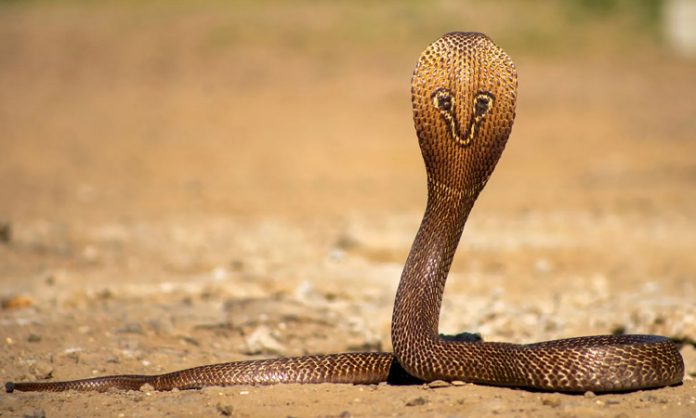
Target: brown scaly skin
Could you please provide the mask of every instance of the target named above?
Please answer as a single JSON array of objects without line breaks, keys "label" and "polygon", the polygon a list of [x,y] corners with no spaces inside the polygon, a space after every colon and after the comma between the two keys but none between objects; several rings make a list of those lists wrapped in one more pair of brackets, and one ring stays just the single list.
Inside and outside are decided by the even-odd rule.
[{"label": "brown scaly skin", "polygon": [[6,383],[6,391],[39,391],[137,389],[147,383],[156,390],[189,389],[218,385],[296,383],[345,383],[366,384],[386,381],[396,383],[441,379],[569,392],[600,392],[633,390],[679,384],[683,379],[684,365],[676,345],[664,337],[644,335],[602,336],[573,338],[526,345],[477,341],[473,338],[443,338],[437,334],[440,307],[446,278],[469,212],[495,167],[511,131],[515,113],[517,78],[515,67],[510,58],[485,35],[474,33],[450,33],[431,44],[421,55],[412,79],[412,97],[415,125],[428,176],[428,201],[426,211],[405,266],[397,293],[392,320],[393,353],[349,353],[226,363],[202,366],[161,375],[119,375],[63,382]]}]

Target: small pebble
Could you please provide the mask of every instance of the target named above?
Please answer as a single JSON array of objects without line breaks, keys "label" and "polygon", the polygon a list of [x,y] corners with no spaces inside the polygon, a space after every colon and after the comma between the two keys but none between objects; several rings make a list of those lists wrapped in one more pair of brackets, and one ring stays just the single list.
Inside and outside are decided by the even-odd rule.
[{"label": "small pebble", "polygon": [[584,393],[584,397],[587,398],[592,398],[596,397],[596,395],[595,393],[591,391],[588,391]]},{"label": "small pebble", "polygon": [[455,380],[451,382],[452,387],[453,386],[465,386],[467,383],[463,381],[457,380]]},{"label": "small pebble", "polygon": [[555,408],[560,406],[561,402],[559,398],[553,397],[544,397],[546,398],[542,398],[542,404],[546,406],[554,407]]},{"label": "small pebble", "polygon": [[154,391],[154,387],[148,383],[141,385],[139,389],[142,392],[149,392]]},{"label": "small pebble", "polygon": [[551,262],[547,259],[543,258],[545,259],[539,259],[535,262],[534,266],[536,271],[539,273],[548,273],[552,270],[552,266]]},{"label": "small pebble", "polygon": [[24,418],[45,418],[46,416],[46,414],[44,410],[42,409],[36,409],[30,414],[26,414],[25,413]]},{"label": "small pebble", "polygon": [[26,307],[32,306],[33,302],[29,297],[21,295],[16,295],[18,296],[13,296],[2,300],[1,305],[2,309],[6,310],[28,308]]},{"label": "small pebble", "polygon": [[184,336],[186,335],[178,337],[181,339],[181,340],[189,344],[196,346],[200,346],[200,344],[198,340],[190,336]]},{"label": "small pebble", "polygon": [[405,405],[408,406],[419,406],[428,403],[428,400],[422,397],[419,397],[407,402]]},{"label": "small pebble", "polygon": [[651,402],[661,404],[666,404],[669,402],[668,399],[662,398],[658,398],[657,396],[649,395],[648,396],[648,400]]},{"label": "small pebble", "polygon": [[129,323],[118,329],[117,330],[116,332],[121,333],[138,334],[142,335],[145,334],[144,330],[141,324],[137,323]]},{"label": "small pebble", "polygon": [[225,416],[231,416],[233,412],[233,406],[227,404],[223,404],[219,403],[216,406],[217,411],[222,415]]},{"label": "small pebble", "polygon": [[441,380],[436,380],[429,383],[428,382],[428,387],[433,389],[438,388],[448,387],[452,385],[448,382]]},{"label": "small pebble", "polygon": [[246,339],[246,348],[245,353],[252,354],[264,353],[282,355],[286,350],[284,346],[276,339],[272,329],[264,325],[259,325]]}]

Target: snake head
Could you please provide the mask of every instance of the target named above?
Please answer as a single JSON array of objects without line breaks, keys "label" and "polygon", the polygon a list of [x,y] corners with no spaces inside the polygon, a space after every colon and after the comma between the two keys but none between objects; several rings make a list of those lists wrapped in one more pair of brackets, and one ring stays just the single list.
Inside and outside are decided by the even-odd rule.
[{"label": "snake head", "polygon": [[415,125],[428,176],[429,182],[475,198],[489,178],[505,146],[514,121],[517,84],[517,74],[512,60],[485,35],[478,33],[458,33],[445,35],[433,43],[422,53],[415,70],[412,81],[412,97]]}]

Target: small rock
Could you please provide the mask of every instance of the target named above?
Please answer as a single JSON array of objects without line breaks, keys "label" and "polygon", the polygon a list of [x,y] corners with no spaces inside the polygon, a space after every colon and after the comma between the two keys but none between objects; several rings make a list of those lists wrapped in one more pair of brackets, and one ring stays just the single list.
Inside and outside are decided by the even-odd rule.
[{"label": "small rock", "polygon": [[268,326],[261,325],[254,330],[246,339],[247,353],[252,354],[267,353],[280,355],[284,353],[286,349],[273,335],[272,331]]},{"label": "small rock", "polygon": [[551,262],[547,259],[543,258],[536,261],[534,266],[536,271],[543,274],[548,273],[552,271],[552,266]]},{"label": "small rock", "polygon": [[150,392],[154,391],[154,387],[148,383],[141,385],[139,389],[142,392]]},{"label": "small rock", "polygon": [[419,397],[407,402],[405,405],[408,406],[418,406],[423,405],[428,403],[428,400],[422,397]]},{"label": "small rock", "polygon": [[83,350],[80,348],[74,347],[70,347],[64,350],[64,354],[65,358],[72,360],[77,365],[80,361],[80,352]]},{"label": "small rock", "polygon": [[0,304],[3,310],[21,309],[26,308],[33,305],[33,301],[29,297],[22,295],[17,295],[15,296],[9,297],[2,300]]},{"label": "small rock", "polygon": [[196,346],[200,346],[200,342],[196,339],[190,336],[184,335],[178,337],[185,342],[192,345]]},{"label": "small rock", "polygon": [[225,416],[231,416],[233,412],[233,406],[231,405],[218,403],[216,406],[217,411],[222,415]]},{"label": "small rock", "polygon": [[[126,391],[124,395],[126,398],[133,402],[140,402],[144,399],[146,395],[144,392],[138,391]],[[114,388],[113,388],[109,390],[113,390],[115,394],[118,389]]]},{"label": "small rock", "polygon": [[696,347],[692,344],[686,344],[680,351],[683,358],[686,369],[686,377],[696,377]]},{"label": "small rock", "polygon": [[44,410],[42,409],[36,409],[30,414],[26,414],[25,413],[24,418],[45,418],[46,416],[46,414]]},{"label": "small rock", "polygon": [[34,364],[30,366],[30,371],[31,375],[35,377],[39,380],[45,380],[53,378],[54,369],[52,365],[48,362],[44,361],[39,361]]},{"label": "small rock", "polygon": [[345,251],[341,249],[335,248],[330,251],[328,255],[328,259],[335,262],[339,262],[343,261],[346,257],[346,253]]},{"label": "small rock", "polygon": [[229,264],[229,268],[234,271],[239,272],[243,271],[245,266],[244,265],[244,261],[235,259],[236,260],[231,260]]},{"label": "small rock", "polygon": [[587,398],[592,398],[596,397],[596,394],[594,392],[590,391],[586,391],[584,394],[584,397]]},{"label": "small rock", "polygon": [[348,411],[344,411],[337,417],[342,418],[351,418],[352,416],[352,414]]},{"label": "small rock", "polygon": [[40,335],[35,334],[31,333],[27,338],[27,341],[30,342],[34,343],[35,342],[40,342],[42,338]]},{"label": "small rock", "polygon": [[346,251],[351,250],[359,246],[358,240],[349,234],[342,234],[338,238],[334,244],[334,247],[340,250]]},{"label": "small rock", "polygon": [[668,400],[664,398],[660,398],[656,396],[652,395],[647,395],[643,397],[641,397],[641,400],[644,400],[653,403],[664,404],[668,403]]},{"label": "small rock", "polygon": [[314,285],[309,281],[305,280],[298,284],[294,291],[294,296],[299,300],[308,300],[315,292]]},{"label": "small rock", "polygon": [[219,282],[223,281],[228,278],[229,274],[229,273],[225,267],[219,266],[215,268],[214,268],[211,273],[211,277],[214,281]]},{"label": "small rock", "polygon": [[453,380],[455,381],[450,382],[452,386],[465,386],[467,383],[463,381],[457,380]]},{"label": "small rock", "polygon": [[448,387],[452,385],[448,382],[441,380],[436,380],[429,383],[428,382],[428,387],[433,389],[438,388]]},{"label": "small rock", "polygon": [[141,324],[137,323],[129,323],[118,329],[116,332],[121,333],[134,334],[138,334],[142,335],[145,334],[144,330]]},{"label": "small rock", "polygon": [[561,405],[561,401],[559,398],[555,397],[543,397],[541,401],[543,405],[553,407],[555,408],[560,406]]}]

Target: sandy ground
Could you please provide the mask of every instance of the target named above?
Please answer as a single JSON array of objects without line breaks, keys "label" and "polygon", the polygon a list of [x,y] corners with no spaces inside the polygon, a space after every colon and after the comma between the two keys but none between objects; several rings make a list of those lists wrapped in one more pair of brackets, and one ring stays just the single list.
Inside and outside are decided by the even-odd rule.
[{"label": "sandy ground", "polygon": [[[354,39],[333,46],[314,40],[342,16],[329,10],[307,30],[277,35],[254,31],[256,13],[165,12],[39,6],[2,8],[0,22],[0,170],[0,377],[4,380],[67,379],[115,373],[158,373],[200,364],[267,357],[362,350],[390,350],[390,314],[397,282],[424,206],[424,175],[410,116],[409,76],[419,51],[441,32],[423,34],[421,41],[381,39],[382,45]],[[446,291],[441,321],[442,332],[476,331],[487,340],[529,342],[570,336],[618,332],[663,334],[681,342],[688,373],[682,386],[624,394],[575,396],[471,385],[444,388],[334,385],[209,388],[200,391],[33,394],[0,394],[0,416],[158,417],[163,416],[535,416],[687,417],[696,415],[696,192],[695,63],[660,52],[561,59],[532,57],[513,51],[521,75],[518,117],[507,151],[469,221]],[[231,32],[224,21],[245,18],[253,23]],[[284,11],[264,15],[275,25]],[[304,22],[300,12],[289,19]]]}]

